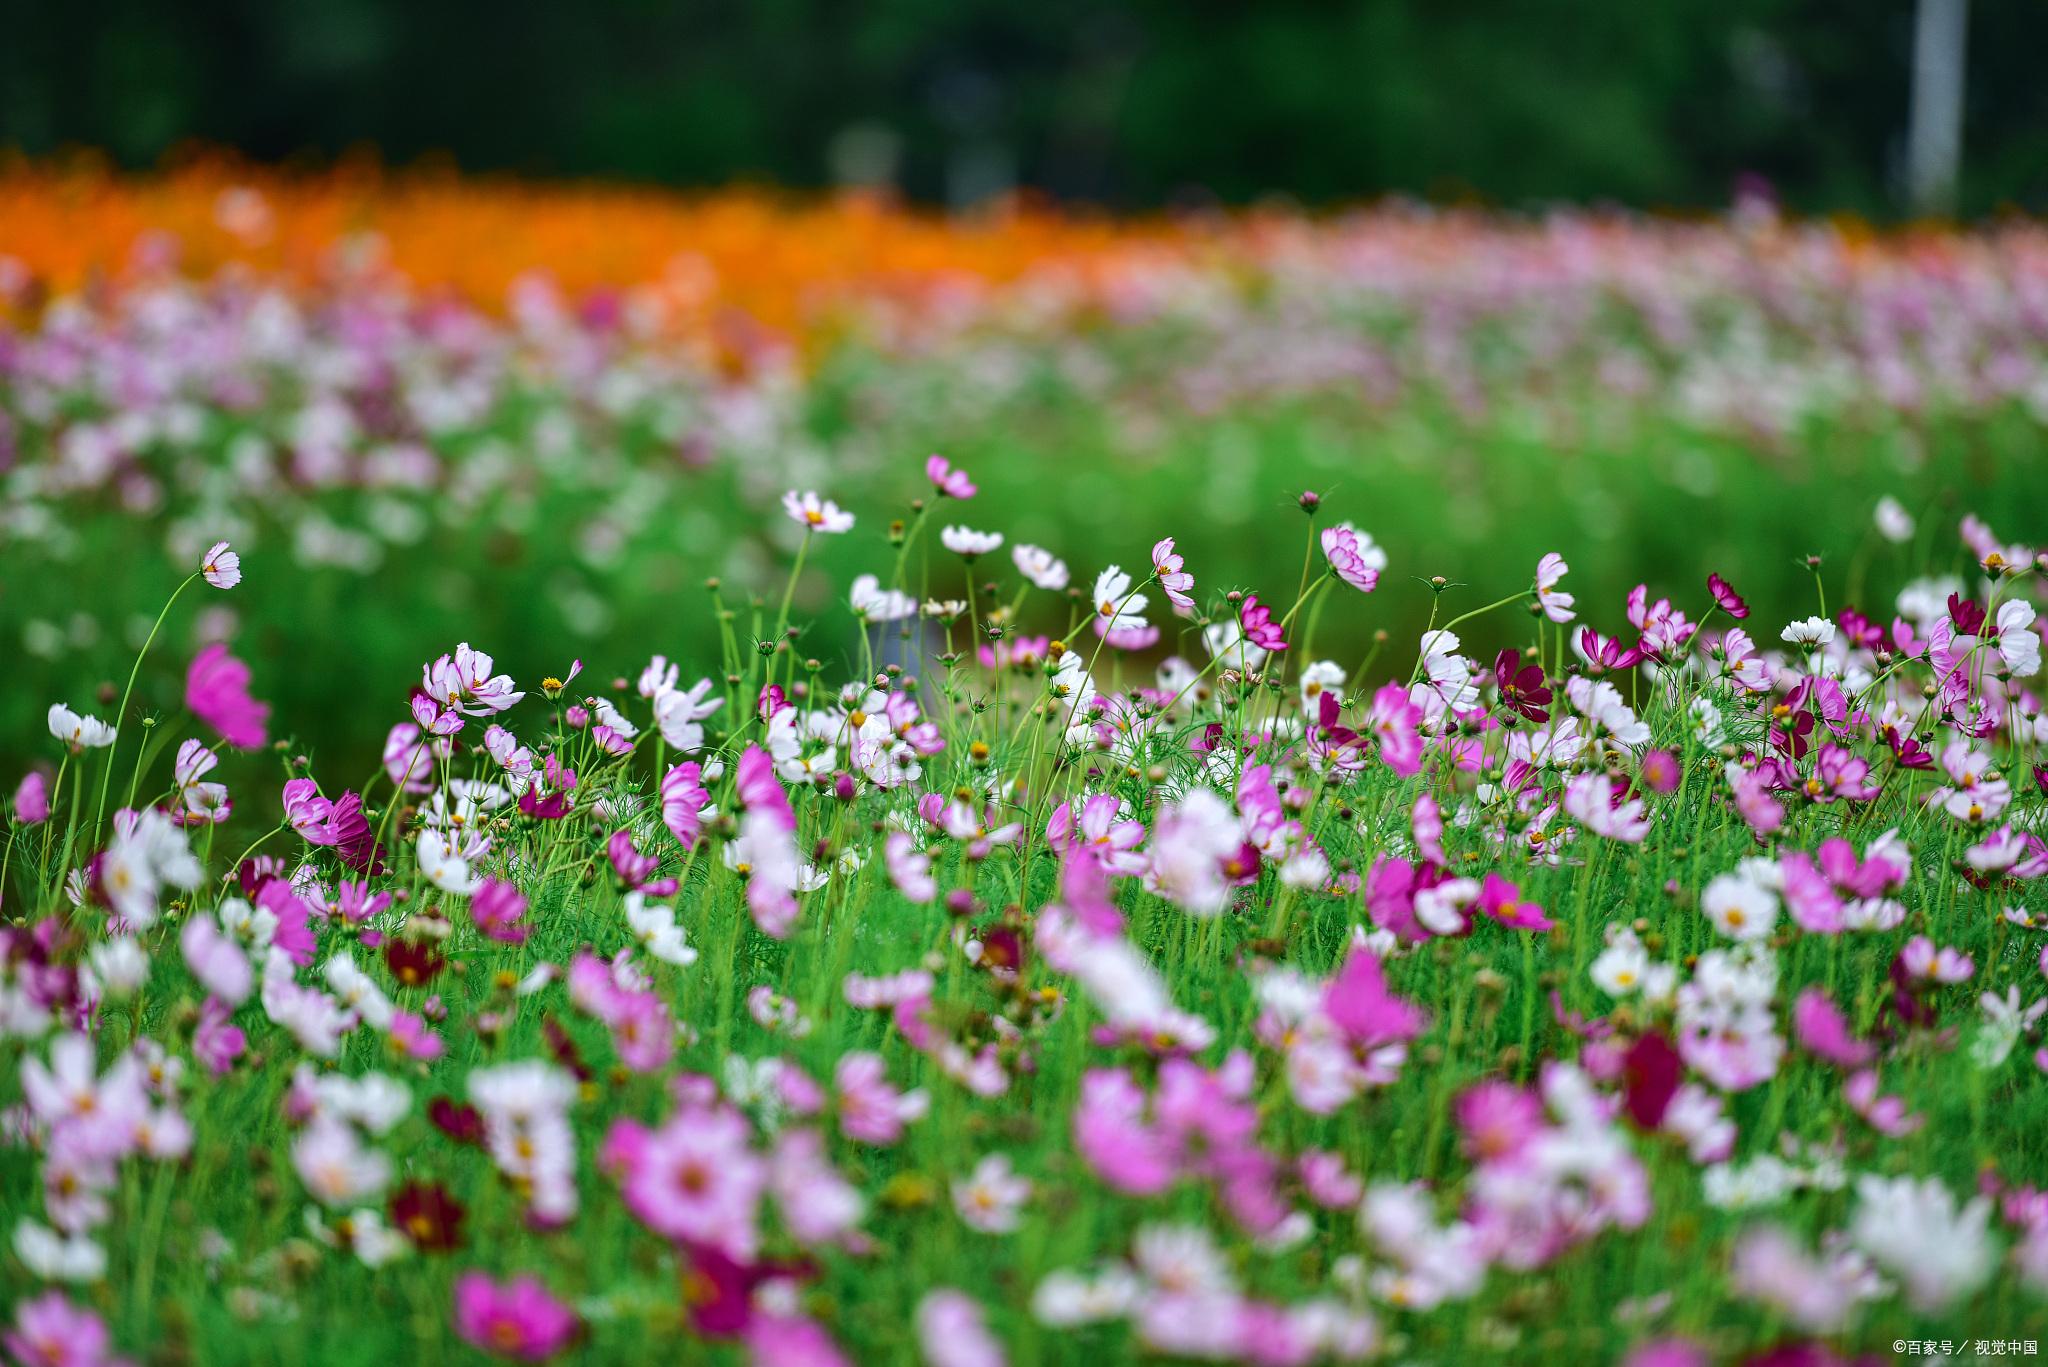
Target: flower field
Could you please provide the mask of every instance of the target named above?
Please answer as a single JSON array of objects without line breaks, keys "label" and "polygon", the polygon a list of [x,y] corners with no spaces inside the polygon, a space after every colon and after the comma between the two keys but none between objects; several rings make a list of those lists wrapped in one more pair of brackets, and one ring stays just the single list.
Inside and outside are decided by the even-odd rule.
[{"label": "flower field", "polygon": [[0,1351],[17,1364],[739,1361],[987,1366],[1055,1362],[1804,1364],[2024,1354],[2048,1336],[2048,618],[2048,235],[2032,225],[1897,233],[1779,220],[1757,205],[1702,223],[1568,214],[1530,221],[1406,208],[1113,222],[1025,206],[953,223],[866,199],[806,203],[337,173],[308,180],[207,163],[151,181],[26,165],[0,176],[0,625],[9,649],[0,895]]}]

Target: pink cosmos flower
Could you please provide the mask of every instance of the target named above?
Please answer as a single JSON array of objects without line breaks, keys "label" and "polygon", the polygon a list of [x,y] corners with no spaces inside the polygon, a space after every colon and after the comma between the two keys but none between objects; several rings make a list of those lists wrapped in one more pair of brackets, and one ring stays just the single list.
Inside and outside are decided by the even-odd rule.
[{"label": "pink cosmos flower", "polygon": [[0,1333],[0,1343],[19,1367],[132,1367],[131,1361],[114,1355],[108,1328],[96,1313],[73,1304],[61,1292],[49,1291],[38,1297],[17,1302],[14,1328]]},{"label": "pink cosmos flower", "polygon": [[388,1031],[388,1039],[393,1052],[402,1058],[426,1061],[431,1061],[442,1056],[446,1048],[445,1043],[422,1017],[404,1010],[398,1010],[393,1012]]},{"label": "pink cosmos flower", "polygon": [[2048,873],[2048,844],[2039,836],[2005,824],[1965,851],[1964,858],[1971,868],[1986,873],[2002,873],[2017,879],[2034,879]]},{"label": "pink cosmos flower", "polygon": [[918,849],[912,836],[902,831],[893,831],[887,836],[884,847],[885,866],[892,882],[898,892],[911,902],[921,905],[930,903],[937,894],[937,885],[930,872],[930,858]]},{"label": "pink cosmos flower", "polygon": [[1900,952],[1898,963],[1907,977],[1943,984],[1953,984],[1967,981],[1976,971],[1972,958],[1951,947],[1937,947],[1932,940],[1922,934],[1910,939]]},{"label": "pink cosmos flower", "polygon": [[1168,537],[1157,542],[1152,549],[1151,558],[1156,577],[1177,615],[1190,616],[1195,612],[1195,603],[1188,591],[1194,587],[1194,577],[1183,570],[1184,558],[1174,551],[1174,538]]},{"label": "pink cosmos flower", "polygon": [[752,1318],[744,1332],[752,1367],[851,1367],[851,1363],[837,1347],[826,1330],[815,1321],[801,1315],[759,1314]]},{"label": "pink cosmos flower", "polygon": [[1373,592],[1386,562],[1386,556],[1371,540],[1346,523],[1323,529],[1319,538],[1321,547],[1332,570],[1343,582],[1365,593]]},{"label": "pink cosmos flower", "polygon": [[317,946],[311,923],[316,917],[315,909],[297,895],[291,884],[279,877],[270,877],[260,883],[254,900],[259,908],[270,912],[276,919],[271,941],[273,947],[282,951],[299,967],[310,966]]},{"label": "pink cosmos flower", "polygon": [[332,802],[319,794],[317,781],[309,777],[290,779],[283,786],[281,802],[285,822],[310,843],[324,846],[334,843],[327,824],[332,814]]},{"label": "pink cosmos flower", "polygon": [[616,875],[627,889],[644,892],[647,896],[658,899],[673,895],[679,886],[676,878],[653,879],[660,865],[660,856],[640,853],[636,847],[630,828],[622,827],[611,834],[606,846],[607,857]]},{"label": "pink cosmos flower", "polygon": [[1056,851],[1081,851],[1119,872],[1137,873],[1143,865],[1130,854],[1145,840],[1147,830],[1142,822],[1127,817],[1125,804],[1113,793],[1095,793],[1084,799],[1077,817],[1071,802],[1062,802],[1049,818],[1046,831],[1049,846]]},{"label": "pink cosmos flower", "polygon": [[1440,807],[1433,796],[1426,792],[1417,796],[1411,812],[1411,826],[1417,850],[1424,858],[1439,865],[1447,866],[1450,862],[1442,847],[1444,826]]},{"label": "pink cosmos flower", "polygon": [[1427,1016],[1421,1009],[1397,997],[1387,989],[1379,958],[1372,950],[1354,943],[1341,969],[1325,990],[1321,1010],[1356,1047],[1369,1048],[1388,1042],[1413,1039],[1427,1026]]},{"label": "pink cosmos flower", "polygon": [[663,778],[660,789],[661,815],[663,823],[685,850],[693,848],[702,831],[702,809],[710,802],[710,794],[701,781],[702,767],[695,761],[688,761],[671,768]]},{"label": "pink cosmos flower", "polygon": [[1543,1129],[1542,1101],[1526,1088],[1499,1081],[1478,1083],[1461,1093],[1456,1104],[1456,1116],[1467,1154],[1478,1164],[1494,1164],[1515,1158]]},{"label": "pink cosmos flower", "polygon": [[472,896],[470,906],[472,918],[478,930],[491,940],[506,944],[522,944],[528,937],[529,927],[521,922],[528,908],[528,901],[515,884],[508,881],[491,878],[485,880]]},{"label": "pink cosmos flower", "polygon": [[971,498],[979,491],[964,471],[954,469],[947,459],[937,454],[931,454],[926,460],[925,473],[940,496],[963,500]]},{"label": "pink cosmos flower", "polygon": [[787,795],[776,775],[773,758],[758,745],[750,744],[737,761],[735,773],[736,788],[743,807],[751,812],[758,811],[773,817],[777,823],[792,831],[796,829],[796,817]]},{"label": "pink cosmos flower", "polygon": [[1297,1167],[1305,1194],[1317,1205],[1330,1210],[1355,1209],[1365,1190],[1363,1180],[1347,1168],[1341,1155],[1328,1150],[1308,1149],[1299,1156]]},{"label": "pink cosmos flower", "polygon": [[1759,772],[1743,768],[1737,761],[1729,761],[1724,773],[1733,791],[1738,812],[1757,835],[1768,836],[1781,828],[1785,818],[1785,807],[1770,794],[1768,781]]},{"label": "pink cosmos flower", "polygon": [[1944,748],[1939,759],[1951,782],[1931,792],[1927,798],[1928,805],[1938,807],[1957,820],[1974,824],[1997,821],[2011,799],[2010,784],[1993,766],[1994,760],[1989,752],[1958,738]]},{"label": "pink cosmos flower", "polygon": [[402,791],[415,794],[427,792],[430,786],[426,779],[432,774],[436,755],[445,742],[425,741],[421,727],[412,722],[400,722],[393,725],[387,736],[382,753],[382,760],[387,777]]},{"label": "pink cosmos flower", "polygon": [[1004,1367],[1007,1360],[1002,1347],[987,1326],[980,1304],[962,1291],[941,1287],[927,1292],[916,1307],[915,1323],[925,1361],[932,1367]]},{"label": "pink cosmos flower", "polygon": [[230,549],[230,542],[221,541],[214,544],[203,557],[201,572],[207,583],[216,589],[225,590],[231,589],[241,582],[242,576],[239,555]]},{"label": "pink cosmos flower", "polygon": [[1794,1007],[1794,1032],[1800,1045],[1815,1056],[1846,1069],[1861,1069],[1875,1057],[1875,1046],[1856,1038],[1847,1020],[1821,987],[1812,987],[1801,993]]},{"label": "pink cosmos flower", "polygon": [[741,1261],[752,1258],[758,1238],[756,1224],[759,1201],[768,1183],[768,1167],[751,1146],[752,1127],[742,1114],[727,1107],[682,1107],[661,1127],[645,1134],[622,1181],[622,1196],[635,1217],[658,1235],[712,1246]]},{"label": "pink cosmos flower", "polygon": [[1839,798],[1854,801],[1871,801],[1881,794],[1880,785],[1866,781],[1870,768],[1869,762],[1861,756],[1840,746],[1824,743],[1817,758],[1813,775],[1805,782],[1804,789],[1810,798],[1824,805]]},{"label": "pink cosmos flower", "polygon": [[423,669],[422,691],[444,709],[452,709],[473,717],[483,717],[505,711],[522,700],[525,694],[515,688],[509,674],[493,674],[494,660],[489,654],[473,649],[464,641],[452,655],[445,654]]},{"label": "pink cosmos flower", "polygon": [[191,664],[186,677],[185,702],[188,709],[219,733],[228,744],[241,748],[259,748],[266,742],[269,705],[254,700],[247,691],[251,676],[248,666],[228,653],[226,645],[217,642],[203,649]]},{"label": "pink cosmos flower", "polygon": [[1668,795],[1678,789],[1682,776],[1681,763],[1676,755],[1669,750],[1657,749],[1644,754],[1639,770],[1639,775],[1644,785],[1652,791],[1662,795]]},{"label": "pink cosmos flower", "polygon": [[1365,725],[1367,731],[1378,737],[1380,760],[1398,775],[1411,777],[1420,772],[1423,745],[1419,730],[1422,720],[1422,711],[1412,700],[1408,690],[1397,683],[1388,683],[1376,691]]},{"label": "pink cosmos flower", "polygon": [[204,912],[196,912],[187,918],[179,936],[182,953],[192,974],[214,997],[230,1008],[246,1000],[253,986],[253,971],[247,957],[235,942],[222,933],[214,915]]},{"label": "pink cosmos flower", "polygon": [[1144,1121],[1146,1098],[1126,1070],[1118,1069],[1093,1069],[1083,1076],[1080,1097],[1072,1113],[1075,1147],[1099,1178],[1126,1195],[1153,1195],[1165,1190],[1178,1176],[1167,1142]]},{"label": "pink cosmos flower", "polygon": [[209,996],[203,1006],[193,1039],[194,1056],[215,1076],[225,1075],[245,1050],[246,1038],[243,1031],[230,1022],[230,1008],[217,997]]},{"label": "pink cosmos flower", "polygon": [[1706,1351],[1688,1340],[1677,1338],[1666,1338],[1643,1343],[1632,1349],[1621,1367],[1709,1367],[1711,1360]]},{"label": "pink cosmos flower", "polygon": [[1925,1122],[1926,1117],[1908,1112],[1905,1102],[1898,1096],[1879,1095],[1879,1078],[1875,1069],[1864,1069],[1851,1077],[1844,1085],[1844,1097],[1850,1108],[1881,1133],[1896,1138],[1915,1133]]},{"label": "pink cosmos flower", "polygon": [[1513,929],[1540,932],[1552,929],[1555,923],[1546,917],[1541,906],[1533,902],[1521,901],[1518,886],[1490,870],[1485,879],[1474,909]]},{"label": "pink cosmos flower", "polygon": [[1611,777],[1602,772],[1577,775],[1566,784],[1563,801],[1565,811],[1593,834],[1625,843],[1641,843],[1650,829],[1643,801],[1626,798],[1624,790],[1617,788]]},{"label": "pink cosmos flower", "polygon": [[458,1335],[474,1346],[495,1356],[540,1362],[566,1347],[578,1331],[577,1317],[569,1307],[551,1295],[537,1278],[521,1275],[499,1284],[483,1273],[471,1270],[458,1278],[455,1285],[454,1327]]},{"label": "pink cosmos flower", "polygon": [[1667,600],[1661,599],[1654,604],[1648,604],[1646,585],[1638,584],[1627,598],[1627,616],[1641,634],[1639,649],[1643,655],[1668,663],[1675,660],[1684,653],[1698,628]]},{"label": "pink cosmos flower", "polygon": [[328,904],[328,910],[353,925],[360,925],[385,910],[394,900],[392,892],[371,893],[369,879],[357,880],[342,879],[337,882],[334,896]]},{"label": "pink cosmos flower", "polygon": [[894,1145],[902,1136],[906,1123],[920,1119],[928,1108],[928,1098],[922,1090],[899,1092],[887,1079],[886,1066],[880,1055],[864,1051],[852,1051],[842,1055],[835,1068],[834,1081],[841,1130],[849,1137],[876,1146]]},{"label": "pink cosmos flower", "polygon": [[15,821],[23,825],[37,825],[48,819],[50,812],[47,782],[40,770],[31,770],[22,779],[14,792],[12,808]]}]

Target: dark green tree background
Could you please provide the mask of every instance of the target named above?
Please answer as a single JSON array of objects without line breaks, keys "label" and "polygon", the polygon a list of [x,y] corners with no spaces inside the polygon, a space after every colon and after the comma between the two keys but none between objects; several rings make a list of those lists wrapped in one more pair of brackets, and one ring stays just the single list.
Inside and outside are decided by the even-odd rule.
[{"label": "dark green tree background", "polygon": [[[466,169],[619,177],[697,186],[758,179],[806,187],[857,174],[891,179],[919,199],[962,201],[1011,182],[1120,208],[1282,193],[1319,204],[1392,191],[1518,205],[1560,198],[1687,208],[1725,205],[1739,176],[1759,175],[1799,210],[1895,213],[1909,84],[1912,0],[1128,0],[1118,5],[1062,0],[446,0],[0,0],[0,144],[39,154],[86,144],[143,167],[190,140],[232,146],[264,159],[331,158],[367,144],[395,163],[444,154]],[[2048,5],[2041,0],[1974,0],[1961,205],[1967,214],[2048,206]]]}]

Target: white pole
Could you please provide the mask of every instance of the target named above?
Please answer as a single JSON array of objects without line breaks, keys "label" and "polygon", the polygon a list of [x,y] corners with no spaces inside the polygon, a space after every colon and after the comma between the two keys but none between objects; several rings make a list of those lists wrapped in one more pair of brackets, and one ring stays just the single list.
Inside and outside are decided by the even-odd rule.
[{"label": "white pole", "polygon": [[1968,0],[1917,0],[1907,160],[1907,190],[1911,209],[1920,214],[1947,214],[1954,210],[1961,149]]}]

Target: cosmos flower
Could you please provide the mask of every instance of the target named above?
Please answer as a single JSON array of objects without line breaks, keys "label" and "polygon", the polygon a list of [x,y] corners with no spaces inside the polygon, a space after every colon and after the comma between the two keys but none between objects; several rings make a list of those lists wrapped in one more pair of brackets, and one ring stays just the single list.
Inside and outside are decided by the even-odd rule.
[{"label": "cosmos flower", "polygon": [[206,553],[202,560],[201,572],[206,582],[217,589],[225,590],[232,589],[242,581],[239,555],[230,549],[230,542],[221,541],[214,544]]},{"label": "cosmos flower", "polygon": [[499,1282],[478,1271],[463,1273],[455,1282],[453,1323],[456,1333],[471,1345],[495,1356],[526,1361],[542,1361],[569,1346],[580,1326],[574,1311],[551,1295],[537,1277],[517,1276]]},{"label": "cosmos flower", "polygon": [[1331,570],[1345,583],[1366,594],[1376,589],[1379,577],[1386,567],[1387,557],[1369,535],[1358,531],[1348,524],[1338,524],[1324,529],[1320,534],[1320,544]]},{"label": "cosmos flower", "polygon": [[1032,545],[1020,544],[1013,547],[1012,559],[1019,573],[1036,588],[1052,592],[1065,591],[1069,582],[1069,572],[1066,564],[1042,548]]},{"label": "cosmos flower", "polygon": [[942,546],[969,561],[999,549],[1004,540],[1003,534],[978,531],[961,525],[950,525],[942,529],[940,537]]},{"label": "cosmos flower", "polygon": [[964,471],[954,469],[944,457],[934,454],[927,457],[925,472],[939,496],[963,500],[974,497],[978,490]]},{"label": "cosmos flower", "polygon": [[1091,597],[1099,631],[1140,630],[1148,624],[1143,615],[1148,603],[1147,596],[1133,591],[1131,576],[1112,564],[1098,575]]},{"label": "cosmos flower", "polygon": [[1535,575],[1535,589],[1538,603],[1544,614],[1551,622],[1561,624],[1575,620],[1574,596],[1557,588],[1570,567],[1559,553],[1552,552],[1545,555],[1539,563]]},{"label": "cosmos flower", "polygon": [[51,704],[47,714],[47,723],[50,734],[68,747],[74,755],[88,748],[103,748],[114,744],[117,733],[113,726],[96,718],[79,714],[61,704]]},{"label": "cosmos flower", "polygon": [[783,495],[783,506],[788,517],[809,532],[841,534],[851,530],[855,522],[854,514],[841,510],[833,501],[822,500],[815,491],[796,492],[791,491]]}]

